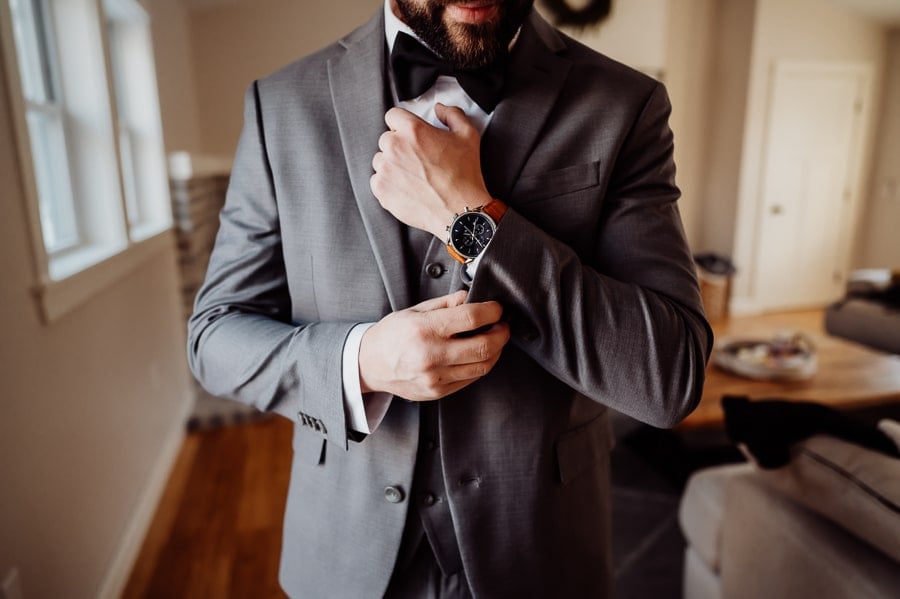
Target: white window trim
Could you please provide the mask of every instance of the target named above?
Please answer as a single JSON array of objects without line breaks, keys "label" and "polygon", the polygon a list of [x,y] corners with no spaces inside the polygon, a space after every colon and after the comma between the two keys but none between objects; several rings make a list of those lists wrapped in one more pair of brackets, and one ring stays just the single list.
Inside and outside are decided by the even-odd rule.
[{"label": "white window trim", "polygon": [[9,6],[5,0],[0,0],[0,52],[3,56],[1,66],[5,74],[7,94],[18,151],[20,180],[22,191],[20,195],[27,224],[34,284],[31,290],[37,301],[39,310],[45,323],[51,324],[80,306],[118,280],[134,271],[158,253],[174,247],[175,240],[172,220],[161,225],[155,233],[147,233],[139,240],[129,240],[118,246],[91,246],[73,252],[72,261],[78,261],[78,271],[62,278],[63,273],[56,273],[56,278],[51,277],[50,260],[44,244],[39,209],[37,186],[35,179],[27,120],[27,109],[17,64]]}]

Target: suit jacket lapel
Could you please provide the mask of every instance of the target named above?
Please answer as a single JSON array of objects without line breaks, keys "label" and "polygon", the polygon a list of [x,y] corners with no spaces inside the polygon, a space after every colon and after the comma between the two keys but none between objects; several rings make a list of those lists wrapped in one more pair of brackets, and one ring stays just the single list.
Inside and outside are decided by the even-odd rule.
[{"label": "suit jacket lapel", "polygon": [[378,138],[387,128],[384,122],[384,115],[390,104],[385,75],[385,39],[383,14],[380,10],[378,15],[340,42],[347,49],[344,54],[329,61],[329,82],[346,163],[352,186],[362,218],[392,309],[397,310],[407,307],[412,303],[403,254],[403,225],[382,207],[371,191],[369,182],[372,172],[371,160],[378,148]]},{"label": "suit jacket lapel", "polygon": [[533,149],[571,68],[570,61],[557,54],[566,48],[558,33],[533,11],[525,23],[510,59],[509,72],[503,99],[498,106],[482,139],[481,150],[482,169],[488,189],[492,196],[502,199],[507,198]]}]

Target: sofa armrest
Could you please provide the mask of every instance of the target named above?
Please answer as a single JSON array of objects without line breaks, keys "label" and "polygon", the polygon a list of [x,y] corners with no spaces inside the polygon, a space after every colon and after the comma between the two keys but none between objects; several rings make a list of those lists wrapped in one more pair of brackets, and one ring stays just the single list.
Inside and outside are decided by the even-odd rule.
[{"label": "sofa armrest", "polygon": [[759,477],[765,484],[831,521],[888,555],[896,562],[900,562],[900,460],[855,445],[829,436],[819,435],[797,444],[791,461],[787,466],[772,470],[759,470]]}]

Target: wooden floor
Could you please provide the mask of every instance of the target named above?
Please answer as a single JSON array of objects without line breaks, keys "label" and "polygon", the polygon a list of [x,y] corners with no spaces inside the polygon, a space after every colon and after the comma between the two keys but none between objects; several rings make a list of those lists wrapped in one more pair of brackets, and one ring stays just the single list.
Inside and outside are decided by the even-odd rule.
[{"label": "wooden floor", "polygon": [[291,423],[279,416],[262,421],[188,433],[123,596],[127,598],[166,597],[264,598],[285,597],[276,580],[281,543],[281,527],[288,484],[291,455]]}]

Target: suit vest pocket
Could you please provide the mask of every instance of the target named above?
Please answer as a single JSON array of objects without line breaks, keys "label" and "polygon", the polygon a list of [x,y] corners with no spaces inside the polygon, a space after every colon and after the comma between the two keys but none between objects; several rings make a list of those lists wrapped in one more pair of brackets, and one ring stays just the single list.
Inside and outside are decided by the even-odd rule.
[{"label": "suit vest pocket", "polygon": [[585,472],[607,460],[614,443],[609,427],[607,412],[604,413],[578,428],[565,432],[558,437],[556,443],[556,454],[560,481],[564,484],[568,484]]}]

